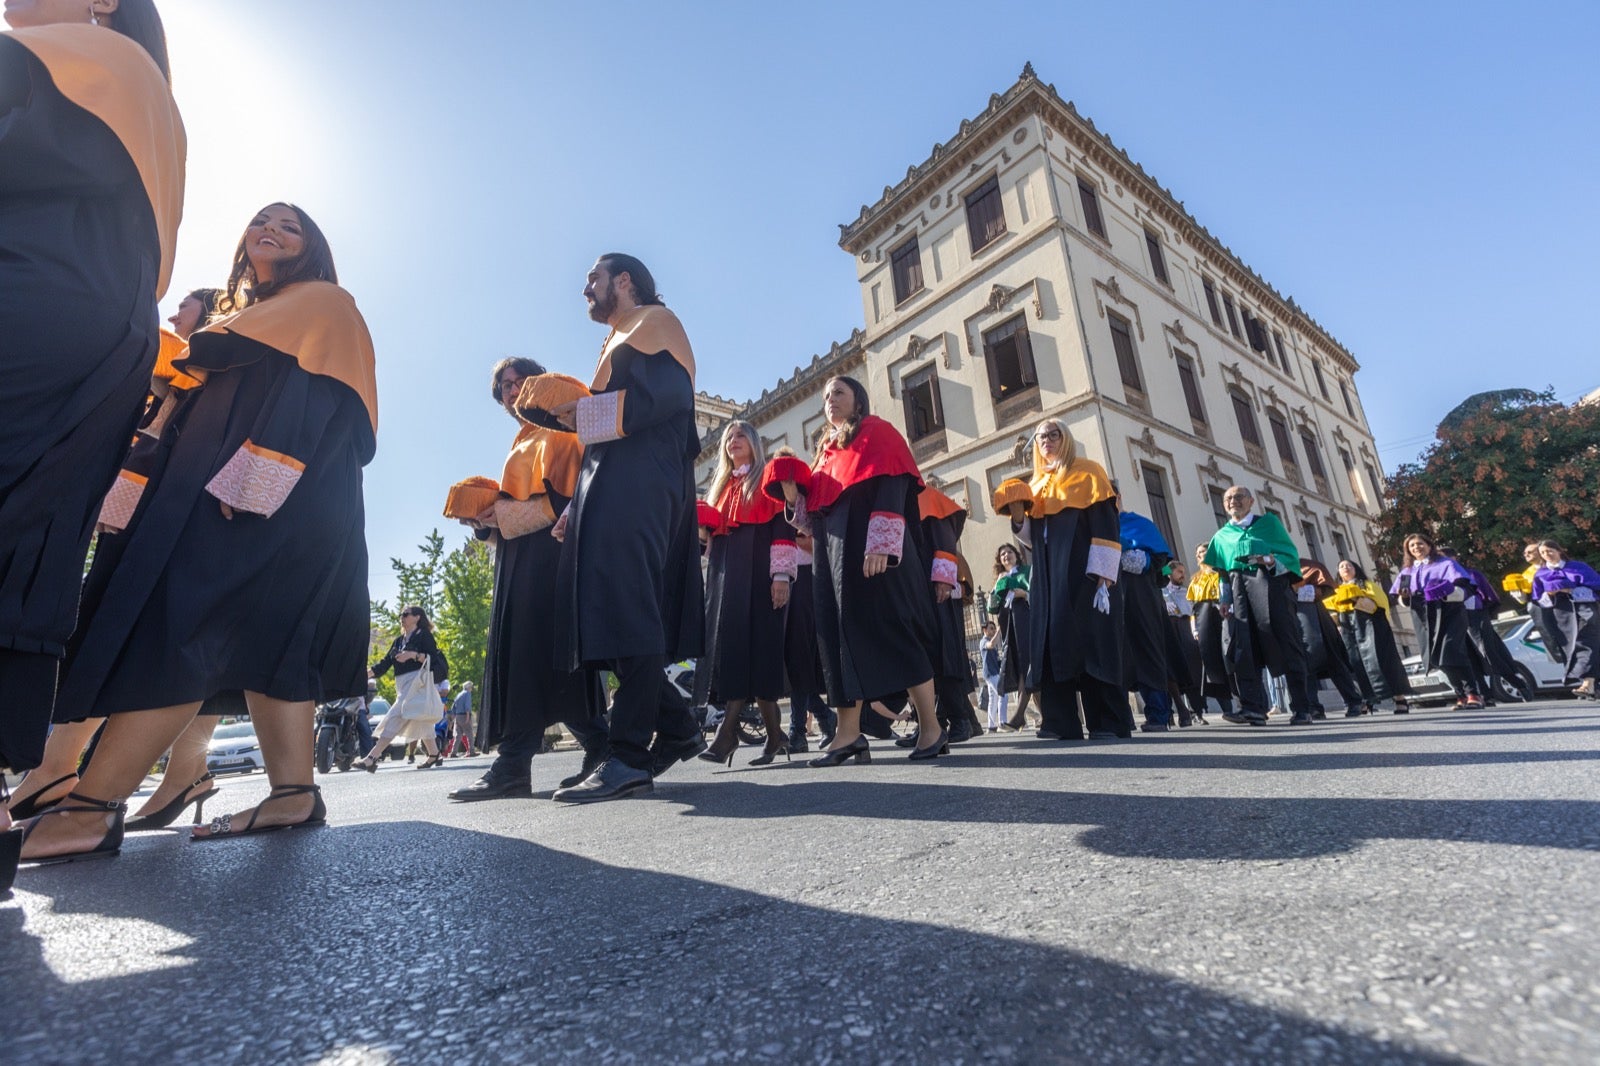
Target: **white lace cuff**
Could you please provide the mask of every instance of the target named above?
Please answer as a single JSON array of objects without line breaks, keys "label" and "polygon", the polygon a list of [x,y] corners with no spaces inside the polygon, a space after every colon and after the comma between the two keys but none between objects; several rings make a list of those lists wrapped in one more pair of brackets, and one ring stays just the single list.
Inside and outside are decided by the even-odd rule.
[{"label": "white lace cuff", "polygon": [[1114,582],[1118,579],[1122,554],[1121,544],[1117,541],[1093,538],[1090,547],[1086,571],[1091,575],[1104,578]]},{"label": "white lace cuff", "polygon": [[510,499],[498,499],[494,505],[497,528],[504,539],[512,539],[545,529],[554,524],[556,517],[547,497],[542,494],[525,501]]},{"label": "white lace cuff", "polygon": [[869,518],[867,529],[865,550],[866,554],[882,554],[898,560],[902,557],[906,523],[904,517],[892,512],[873,512]]},{"label": "white lace cuff", "polygon": [[959,589],[958,570],[958,562],[953,554],[936,550],[931,569],[931,580],[936,583],[944,584]]},{"label": "white lace cuff", "polygon": [[603,392],[577,400],[575,424],[580,443],[586,446],[616,440],[623,437],[623,417],[625,390],[610,392]]},{"label": "white lace cuff", "polygon": [[782,577],[792,581],[797,577],[799,561],[799,549],[793,542],[778,540],[771,544],[769,552],[769,566],[770,576],[774,578]]},{"label": "white lace cuff", "polygon": [[97,523],[112,531],[120,532],[126,528],[141,498],[148,480],[145,476],[124,469],[119,471],[115,482],[104,498]]},{"label": "white lace cuff", "polygon": [[247,440],[206,486],[206,491],[235,510],[272,517],[283,504],[301,477],[305,468],[304,463],[290,456],[261,447]]}]

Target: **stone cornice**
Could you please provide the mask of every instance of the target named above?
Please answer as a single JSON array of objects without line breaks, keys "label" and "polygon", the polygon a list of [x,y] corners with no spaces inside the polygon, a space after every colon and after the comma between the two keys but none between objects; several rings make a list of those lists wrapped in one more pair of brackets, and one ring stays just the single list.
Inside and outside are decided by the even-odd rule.
[{"label": "stone cornice", "polygon": [[[827,352],[814,355],[807,365],[795,368],[790,377],[782,380],[755,399],[738,407],[729,420],[740,419],[758,424],[776,417],[810,397],[817,398],[820,406],[820,395],[812,390],[833,374],[845,372],[865,360],[864,331],[857,328],[845,342],[835,342]],[[716,443],[709,433],[706,439],[711,441],[703,449],[698,461],[704,461],[708,454],[714,455]]]},{"label": "stone cornice", "polygon": [[1290,297],[1283,296],[1187,212],[1182,203],[1057,92],[1054,86],[1040,82],[1029,62],[1016,82],[1003,93],[992,94],[985,110],[973,118],[963,120],[954,139],[935,145],[926,161],[910,167],[901,182],[887,187],[873,205],[863,205],[856,221],[840,225],[840,247],[856,256],[876,237],[890,228],[905,209],[958,175],[969,163],[1009,132],[1018,120],[1036,114],[1046,119],[1079,152],[1121,184],[1135,190],[1151,211],[1203,255],[1215,271],[1256,302],[1275,306],[1279,317],[1308,336],[1313,346],[1351,375],[1360,369],[1355,357]]}]

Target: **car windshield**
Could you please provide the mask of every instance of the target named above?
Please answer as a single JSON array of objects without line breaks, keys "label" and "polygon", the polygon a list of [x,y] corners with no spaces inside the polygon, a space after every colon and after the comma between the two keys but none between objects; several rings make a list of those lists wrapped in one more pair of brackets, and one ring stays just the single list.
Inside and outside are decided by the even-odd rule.
[{"label": "car windshield", "polygon": [[218,727],[213,734],[213,739],[229,740],[250,737],[256,735],[252,723],[236,723]]},{"label": "car windshield", "polygon": [[1498,620],[1493,623],[1493,627],[1496,633],[1503,639],[1509,638],[1514,631],[1524,624],[1526,619],[1518,617]]}]

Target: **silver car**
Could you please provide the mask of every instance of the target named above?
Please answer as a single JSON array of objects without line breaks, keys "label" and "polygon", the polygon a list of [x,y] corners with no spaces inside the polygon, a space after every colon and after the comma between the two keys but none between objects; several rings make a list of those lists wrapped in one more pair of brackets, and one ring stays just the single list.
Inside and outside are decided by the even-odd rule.
[{"label": "silver car", "polygon": [[[1565,679],[1564,665],[1550,660],[1533,619],[1522,615],[1507,615],[1495,620],[1492,625],[1517,663],[1521,688],[1538,696],[1560,695],[1571,691]],[[1414,693],[1413,702],[1421,704],[1434,704],[1454,701],[1456,695],[1441,671],[1423,671],[1421,655],[1413,655],[1403,661]]]},{"label": "silver car", "polygon": [[214,774],[249,773],[259,769],[266,769],[253,724],[247,720],[217,726],[207,751],[207,769]]}]

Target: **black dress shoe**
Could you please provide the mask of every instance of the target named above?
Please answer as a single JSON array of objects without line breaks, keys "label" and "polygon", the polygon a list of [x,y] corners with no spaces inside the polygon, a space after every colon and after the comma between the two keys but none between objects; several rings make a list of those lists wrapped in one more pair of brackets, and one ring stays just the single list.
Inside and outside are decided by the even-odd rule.
[{"label": "black dress shoe", "polygon": [[1056,741],[1064,739],[1063,735],[1051,729],[1045,728],[1041,728],[1036,732],[1037,739],[1044,741]]},{"label": "black dress shoe", "polygon": [[1289,725],[1309,725],[1313,724],[1314,720],[1313,716],[1309,714],[1296,714],[1291,717]]},{"label": "black dress shoe", "polygon": [[1224,721],[1236,724],[1246,724],[1249,720],[1247,716],[1242,714],[1236,713],[1223,712],[1221,716]]},{"label": "black dress shoe", "polygon": [[552,797],[556,802],[573,803],[588,803],[624,798],[653,791],[653,778],[649,772],[632,767],[615,758],[609,758],[583,782],[574,786],[557,790]]},{"label": "black dress shoe", "polygon": [[527,777],[501,777],[487,773],[483,778],[469,785],[459,788],[448,793],[448,798],[457,801],[468,802],[507,798],[526,798],[532,795],[531,780]]},{"label": "black dress shoe", "polygon": [[1164,723],[1150,722],[1146,721],[1140,725],[1140,732],[1161,732],[1170,731],[1170,726]]},{"label": "black dress shoe", "polygon": [[807,739],[803,736],[797,738],[791,734],[789,742],[791,752],[797,754],[804,754],[810,751]]},{"label": "black dress shoe", "polygon": [[586,750],[579,772],[564,778],[558,783],[558,789],[564,789],[574,787],[586,780],[605,760],[609,754],[609,744],[603,744],[592,750]]},{"label": "black dress shoe", "polygon": [[918,731],[913,732],[897,738],[894,742],[897,747],[906,748],[912,748],[917,745]]},{"label": "black dress shoe", "polygon": [[709,749],[703,734],[696,732],[693,736],[679,740],[669,740],[658,736],[650,751],[652,762],[651,776],[656,778],[677,763],[690,760]]}]

